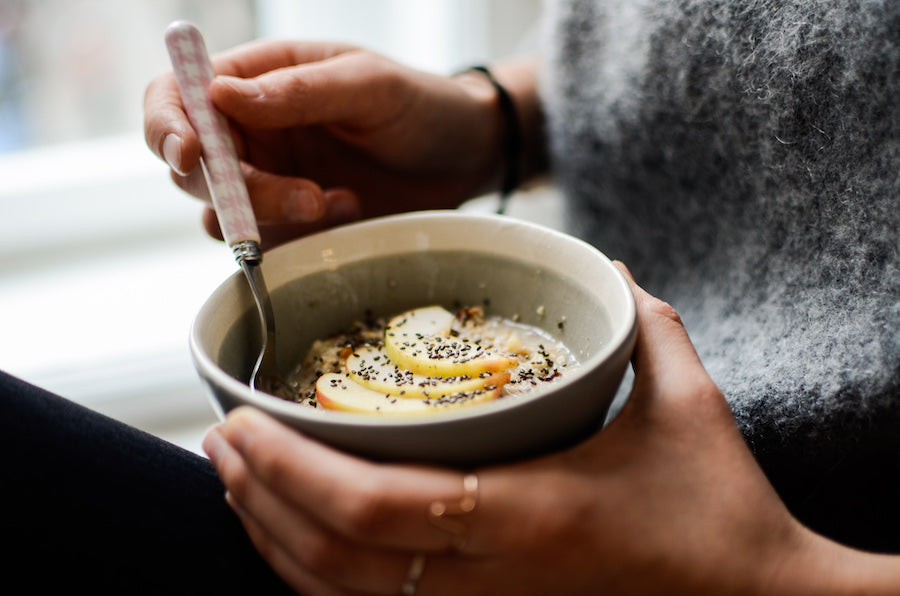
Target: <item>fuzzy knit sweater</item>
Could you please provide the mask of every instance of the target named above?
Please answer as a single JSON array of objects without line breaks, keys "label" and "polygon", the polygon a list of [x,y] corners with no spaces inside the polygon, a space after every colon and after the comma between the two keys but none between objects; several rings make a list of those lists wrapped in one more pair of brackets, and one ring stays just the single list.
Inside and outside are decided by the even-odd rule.
[{"label": "fuzzy knit sweater", "polygon": [[900,553],[900,2],[889,0],[559,0],[549,5],[548,58],[542,84],[555,178],[569,199],[572,231],[628,265],[640,284],[678,309],[709,373],[724,391],[747,442],[789,507],[811,527],[851,544]]}]

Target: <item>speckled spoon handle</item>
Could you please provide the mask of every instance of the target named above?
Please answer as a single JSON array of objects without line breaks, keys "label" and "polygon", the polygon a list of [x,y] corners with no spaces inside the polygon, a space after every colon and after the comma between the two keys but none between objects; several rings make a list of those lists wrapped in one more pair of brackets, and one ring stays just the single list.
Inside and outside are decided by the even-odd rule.
[{"label": "speckled spoon handle", "polygon": [[165,40],[187,115],[200,140],[201,148],[201,164],[224,238],[244,272],[259,312],[262,333],[260,354],[249,380],[250,387],[281,395],[288,389],[279,374],[275,346],[276,335],[273,309],[261,269],[262,253],[259,247],[260,236],[235,148],[226,119],[214,106],[209,96],[209,87],[214,75],[203,38],[197,28],[189,22],[179,21],[167,27]]},{"label": "speckled spoon handle", "polygon": [[225,241],[232,249],[237,244],[248,240],[259,244],[260,236],[227,121],[214,106],[209,96],[209,86],[215,75],[201,34],[193,24],[179,20],[168,27],[165,34],[165,39],[170,58],[189,120],[200,139],[202,150],[201,164],[205,175],[213,203]]}]

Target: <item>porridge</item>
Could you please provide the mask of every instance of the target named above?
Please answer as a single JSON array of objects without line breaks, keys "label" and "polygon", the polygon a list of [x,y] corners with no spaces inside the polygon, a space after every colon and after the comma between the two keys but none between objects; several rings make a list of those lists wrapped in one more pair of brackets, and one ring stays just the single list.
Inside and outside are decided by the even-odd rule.
[{"label": "porridge", "polygon": [[296,370],[287,379],[293,391],[292,400],[307,406],[359,412],[390,414],[408,414],[456,408],[512,396],[559,378],[578,365],[575,358],[561,343],[542,330],[507,319],[486,315],[480,307],[461,309],[454,314],[437,305],[404,312],[390,319],[375,319],[355,323],[351,329],[314,343]]}]

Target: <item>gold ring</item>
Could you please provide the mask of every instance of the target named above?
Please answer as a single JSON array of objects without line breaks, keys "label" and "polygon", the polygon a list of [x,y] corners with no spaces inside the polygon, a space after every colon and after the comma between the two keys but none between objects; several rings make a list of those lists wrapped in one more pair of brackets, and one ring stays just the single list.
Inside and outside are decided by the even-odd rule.
[{"label": "gold ring", "polygon": [[424,554],[418,553],[413,558],[407,576],[401,588],[401,596],[414,596],[416,592],[418,583],[424,571],[426,558]]},{"label": "gold ring", "polygon": [[479,480],[477,474],[471,473],[464,476],[463,481],[463,496],[457,504],[435,501],[431,503],[428,509],[428,518],[431,523],[442,530],[448,532],[452,536],[451,544],[457,551],[462,551],[467,544],[467,528],[465,524],[455,517],[471,513],[476,508],[478,497]]}]

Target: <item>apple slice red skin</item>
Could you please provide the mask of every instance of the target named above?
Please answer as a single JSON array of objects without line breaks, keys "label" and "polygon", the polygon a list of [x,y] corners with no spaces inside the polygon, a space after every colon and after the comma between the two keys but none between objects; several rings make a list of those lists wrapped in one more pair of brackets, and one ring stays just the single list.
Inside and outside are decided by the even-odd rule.
[{"label": "apple slice red skin", "polygon": [[428,414],[468,407],[493,400],[500,396],[502,387],[433,399],[405,399],[373,391],[355,382],[344,374],[329,373],[319,377],[316,386],[317,401],[323,407],[327,409],[361,413],[404,416]]}]

